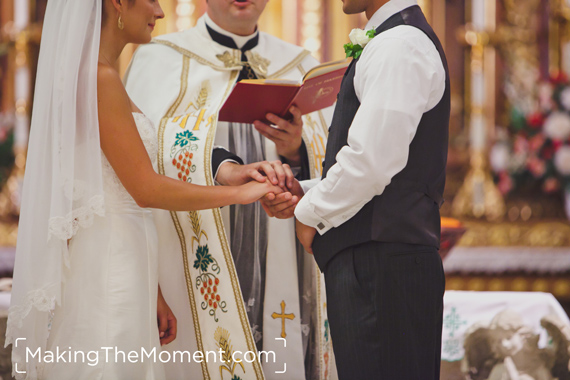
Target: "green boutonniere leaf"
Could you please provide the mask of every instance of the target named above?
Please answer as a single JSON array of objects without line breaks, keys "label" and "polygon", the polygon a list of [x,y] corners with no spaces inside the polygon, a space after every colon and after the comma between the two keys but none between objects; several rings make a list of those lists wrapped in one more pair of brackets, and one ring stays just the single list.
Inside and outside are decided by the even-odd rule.
[{"label": "green boutonniere leaf", "polygon": [[377,32],[373,29],[371,29],[366,32],[366,36],[371,39],[375,37],[376,33]]},{"label": "green boutonniere leaf", "polygon": [[348,43],[344,45],[344,48],[347,59],[349,57],[353,57],[354,59],[358,59],[360,55],[361,55],[363,50],[362,46],[357,44]]}]

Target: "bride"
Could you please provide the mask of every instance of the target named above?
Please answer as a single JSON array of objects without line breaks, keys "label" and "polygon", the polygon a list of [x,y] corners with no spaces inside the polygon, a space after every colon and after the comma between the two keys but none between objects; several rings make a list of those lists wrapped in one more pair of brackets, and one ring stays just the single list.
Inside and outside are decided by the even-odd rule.
[{"label": "bride", "polygon": [[155,172],[158,143],[151,123],[130,100],[114,65],[126,43],[148,43],[156,20],[164,17],[157,0],[49,0],[47,7],[42,36],[18,239],[11,307],[9,311],[6,345],[12,344],[13,375],[19,379],[163,379],[164,374],[159,360],[142,356],[173,340],[176,334],[176,321],[161,295],[157,277],[159,255],[155,228],[149,207],[176,211],[208,209],[236,203],[251,203],[270,193],[283,192],[276,184],[286,176],[292,178],[290,171],[276,163],[256,166],[270,179],[260,178],[260,172],[250,176],[259,179],[240,186],[203,187],[161,176]]}]

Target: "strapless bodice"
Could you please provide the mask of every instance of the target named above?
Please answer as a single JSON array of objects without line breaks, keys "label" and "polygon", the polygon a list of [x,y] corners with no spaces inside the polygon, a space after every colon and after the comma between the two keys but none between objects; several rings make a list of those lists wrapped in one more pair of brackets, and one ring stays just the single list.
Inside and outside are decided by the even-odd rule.
[{"label": "strapless bodice", "polygon": [[[131,209],[133,205],[138,208],[136,203],[124,187],[103,153],[102,158],[102,165],[103,183],[105,195],[105,202],[108,210],[113,211],[113,206],[123,205]],[[153,124],[150,119],[143,114],[134,112],[133,116],[140,136],[152,163],[154,169],[156,170],[158,147],[157,135]],[[123,153],[128,155],[128,152]]]}]

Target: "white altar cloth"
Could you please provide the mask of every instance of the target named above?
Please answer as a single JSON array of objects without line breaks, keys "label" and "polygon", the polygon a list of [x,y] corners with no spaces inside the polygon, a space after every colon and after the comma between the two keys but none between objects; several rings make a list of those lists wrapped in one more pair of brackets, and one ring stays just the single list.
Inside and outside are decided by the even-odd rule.
[{"label": "white altar cloth", "polygon": [[561,320],[570,325],[570,320],[562,307],[552,294],[539,292],[511,292],[471,291],[446,291],[444,298],[444,308],[442,340],[442,361],[452,362],[461,360],[464,355],[463,343],[466,330],[475,323],[482,321],[489,322],[501,311],[510,309],[518,313],[526,324],[534,329],[540,335],[539,347],[545,347],[547,334],[545,329],[540,326],[540,318],[550,314],[556,314]]}]

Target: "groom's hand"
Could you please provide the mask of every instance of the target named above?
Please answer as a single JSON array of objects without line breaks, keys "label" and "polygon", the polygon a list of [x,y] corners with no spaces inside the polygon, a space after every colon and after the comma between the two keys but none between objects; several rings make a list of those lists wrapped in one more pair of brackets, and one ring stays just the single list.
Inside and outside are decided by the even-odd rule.
[{"label": "groom's hand", "polygon": [[316,234],[316,229],[303,224],[300,221],[296,220],[296,233],[297,237],[307,252],[313,254],[312,246],[314,238]]},{"label": "groom's hand", "polygon": [[277,195],[272,193],[268,194],[261,199],[261,203],[267,214],[271,217],[275,217],[279,219],[287,219],[293,217],[294,215],[295,208],[298,202],[303,196],[304,192],[297,180],[295,179],[292,186],[288,187],[286,192]]},{"label": "groom's hand", "polygon": [[302,144],[302,130],[303,124],[301,112],[299,108],[292,106],[289,110],[292,116],[291,120],[282,119],[276,115],[270,113],[266,115],[267,120],[275,126],[268,125],[260,121],[254,121],[254,126],[258,132],[275,143],[278,154],[286,159],[289,164],[293,166],[301,166],[301,155],[299,151]]},{"label": "groom's hand", "polygon": [[242,165],[229,161],[221,164],[216,177],[216,181],[221,184],[233,186],[242,185],[250,181],[254,180],[258,182],[265,182],[267,177],[272,184],[279,186],[283,189],[293,185],[294,176],[288,164],[283,164],[279,161],[274,161],[270,162],[266,161],[257,162],[246,165]]}]

